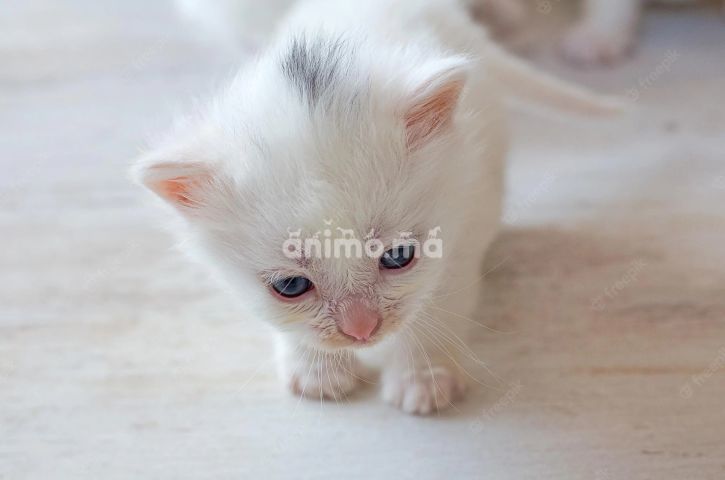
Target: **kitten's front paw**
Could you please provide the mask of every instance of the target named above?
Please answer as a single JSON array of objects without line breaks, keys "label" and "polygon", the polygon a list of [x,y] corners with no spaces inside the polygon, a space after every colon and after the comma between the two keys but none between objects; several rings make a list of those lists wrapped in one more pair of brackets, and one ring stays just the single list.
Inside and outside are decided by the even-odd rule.
[{"label": "kitten's front paw", "polygon": [[561,50],[565,58],[574,63],[585,65],[608,64],[614,63],[628,54],[632,47],[633,41],[633,34],[629,32],[612,32],[604,33],[588,25],[578,25],[568,32],[562,43]]},{"label": "kitten's front paw", "polygon": [[358,383],[355,362],[346,358],[339,358],[331,356],[327,356],[316,360],[314,363],[299,361],[292,365],[287,365],[287,371],[284,375],[289,389],[296,395],[314,399],[322,399],[339,401],[345,399],[347,395],[355,389]]},{"label": "kitten's front paw", "polygon": [[411,414],[425,415],[448,408],[453,402],[462,398],[466,390],[466,386],[458,371],[445,366],[435,366],[431,368],[422,368],[410,371],[389,374],[384,378],[383,389],[383,400]]}]

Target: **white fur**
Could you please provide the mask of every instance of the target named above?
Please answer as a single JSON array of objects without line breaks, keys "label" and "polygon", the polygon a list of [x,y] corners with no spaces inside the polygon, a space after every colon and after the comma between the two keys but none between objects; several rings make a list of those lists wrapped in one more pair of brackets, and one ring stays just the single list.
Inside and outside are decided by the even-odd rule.
[{"label": "white fur", "polygon": [[[530,91],[530,98],[578,109],[608,111],[612,105],[538,74],[494,48],[455,0],[373,0],[365,1],[310,0],[297,7],[285,21],[279,35],[260,59],[242,71],[230,86],[196,116],[180,125],[159,148],[142,158],[134,170],[138,179],[178,207],[183,223],[178,231],[189,251],[217,271],[251,315],[278,326],[282,376],[294,393],[337,399],[353,391],[358,375],[356,355],[383,363],[383,398],[408,412],[425,414],[444,407],[463,393],[466,385],[451,347],[441,348],[443,336],[461,337],[460,319],[474,311],[482,258],[497,231],[502,199],[502,180],[508,133],[501,100],[512,93],[501,84],[504,80],[513,91]],[[429,230],[440,227],[445,252],[442,259],[421,258],[411,270],[397,274],[380,270],[377,260],[366,258],[316,259],[301,263],[283,256],[282,246],[290,231],[300,229],[307,237],[325,228],[324,219],[363,235],[373,229],[383,241],[409,231],[422,242]],[[343,38],[346,52],[339,60],[339,74],[317,102],[306,102],[279,66],[302,31],[309,38]],[[413,150],[406,142],[405,112],[445,85],[466,85],[444,130],[437,132]],[[378,305],[384,319],[371,348],[361,348],[338,330],[334,315],[337,307],[352,296],[362,296]],[[283,303],[270,293],[269,282],[298,274],[313,280],[316,290],[298,304]],[[192,181],[187,201],[178,203],[158,185],[166,179]]]}]

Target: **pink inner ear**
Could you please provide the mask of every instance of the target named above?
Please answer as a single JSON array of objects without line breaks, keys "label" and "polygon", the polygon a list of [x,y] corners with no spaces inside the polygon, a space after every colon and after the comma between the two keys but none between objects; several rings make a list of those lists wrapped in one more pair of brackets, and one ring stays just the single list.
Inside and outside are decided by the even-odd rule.
[{"label": "pink inner ear", "polygon": [[159,182],[157,188],[157,192],[162,196],[173,203],[188,207],[195,207],[199,202],[195,200],[192,195],[192,191],[197,181],[189,177],[177,177]]},{"label": "pink inner ear", "polygon": [[205,184],[211,181],[212,174],[207,166],[194,163],[190,164],[162,163],[150,167],[146,172],[146,178],[144,182],[148,187],[165,200],[178,207],[197,208],[204,203],[202,196]]},{"label": "pink inner ear", "polygon": [[448,127],[452,118],[464,85],[463,81],[458,80],[446,83],[408,110],[405,117],[407,146],[409,150],[415,150]]}]

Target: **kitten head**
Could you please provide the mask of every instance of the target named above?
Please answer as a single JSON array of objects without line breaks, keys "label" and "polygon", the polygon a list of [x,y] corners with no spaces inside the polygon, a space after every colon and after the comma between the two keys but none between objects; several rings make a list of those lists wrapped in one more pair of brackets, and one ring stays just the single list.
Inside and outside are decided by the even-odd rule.
[{"label": "kitten head", "polygon": [[[446,258],[428,258],[421,247],[430,231],[440,226],[444,235],[454,215],[446,205],[453,170],[449,162],[456,156],[462,142],[454,124],[466,77],[466,59],[403,51],[387,52],[349,39],[301,36],[273,51],[244,73],[197,118],[180,129],[171,140],[141,160],[135,169],[137,179],[180,212],[188,245],[207,260],[241,296],[246,308],[283,329],[298,332],[308,344],[331,349],[369,345],[378,342],[414,319],[438,285]],[[335,247],[340,232],[352,233],[368,251],[343,251]],[[290,250],[290,238],[305,240]]]}]

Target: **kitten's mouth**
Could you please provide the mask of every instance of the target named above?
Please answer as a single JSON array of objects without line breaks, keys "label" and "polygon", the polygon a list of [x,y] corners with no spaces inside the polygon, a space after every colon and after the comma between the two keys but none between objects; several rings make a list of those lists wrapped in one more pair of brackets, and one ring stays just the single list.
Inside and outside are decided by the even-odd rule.
[{"label": "kitten's mouth", "polygon": [[348,349],[352,350],[369,348],[381,342],[387,335],[381,334],[375,334],[367,339],[358,339],[341,333],[333,338],[328,338],[321,341],[323,347],[333,350],[341,350]]},{"label": "kitten's mouth", "polygon": [[369,348],[373,346],[378,344],[383,339],[383,335],[375,335],[368,339],[364,340],[360,340],[348,337],[345,338],[348,342],[347,348],[354,349],[362,349]]}]

